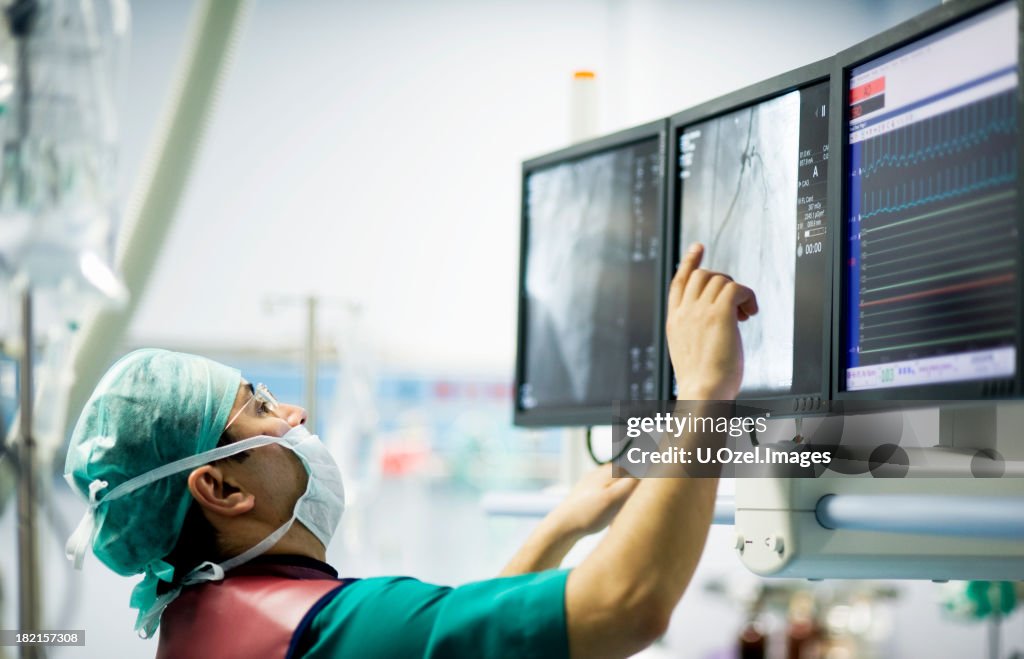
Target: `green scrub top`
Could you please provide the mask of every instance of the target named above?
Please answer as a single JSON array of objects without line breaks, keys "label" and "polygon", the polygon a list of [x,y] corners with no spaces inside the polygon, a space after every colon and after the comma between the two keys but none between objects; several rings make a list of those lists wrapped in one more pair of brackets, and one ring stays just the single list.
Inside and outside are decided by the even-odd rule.
[{"label": "green scrub top", "polygon": [[319,658],[358,657],[362,659],[405,657],[466,657],[481,659],[493,657],[544,658],[569,657],[565,614],[565,586],[569,570],[551,570],[544,572],[481,581],[453,588],[428,584],[407,577],[387,577],[363,579],[346,585],[314,617],[302,638],[302,656]]}]

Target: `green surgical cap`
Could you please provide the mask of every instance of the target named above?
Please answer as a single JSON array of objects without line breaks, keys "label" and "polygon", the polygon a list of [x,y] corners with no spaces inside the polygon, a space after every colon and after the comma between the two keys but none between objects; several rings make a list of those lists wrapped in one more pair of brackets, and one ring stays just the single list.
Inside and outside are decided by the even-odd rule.
[{"label": "green surgical cap", "polygon": [[156,349],[141,349],[128,354],[112,366],[99,383],[78,420],[70,442],[65,469],[67,480],[87,499],[92,481],[107,481],[107,486],[98,492],[93,551],[100,560],[117,573],[126,576],[144,572],[149,564],[164,558],[175,546],[192,499],[187,486],[188,472],[177,473],[147,485],[132,494],[103,504],[103,495],[124,482],[166,464],[215,448],[224,429],[242,378],[239,371],[202,357]]}]

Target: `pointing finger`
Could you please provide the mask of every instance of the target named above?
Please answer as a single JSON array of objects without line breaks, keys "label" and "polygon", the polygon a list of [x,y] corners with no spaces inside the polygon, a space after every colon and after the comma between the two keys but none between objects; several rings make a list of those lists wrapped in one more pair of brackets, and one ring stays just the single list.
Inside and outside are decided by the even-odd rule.
[{"label": "pointing finger", "polygon": [[672,281],[669,292],[668,301],[669,309],[673,309],[679,305],[682,300],[685,289],[691,275],[700,265],[703,255],[704,246],[699,243],[693,243],[681,259],[680,265]]}]

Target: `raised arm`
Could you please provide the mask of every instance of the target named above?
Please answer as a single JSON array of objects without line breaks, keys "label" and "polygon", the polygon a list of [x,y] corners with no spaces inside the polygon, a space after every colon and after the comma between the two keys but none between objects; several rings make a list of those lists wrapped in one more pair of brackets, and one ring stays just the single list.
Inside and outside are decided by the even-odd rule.
[{"label": "raised arm", "polygon": [[613,478],[611,465],[605,465],[587,473],[560,504],[539,523],[523,545],[502,571],[500,576],[510,576],[549,569],[558,567],[566,555],[579,539],[604,529],[620,509],[638,482],[631,478]]},{"label": "raised arm", "polygon": [[[604,540],[569,576],[566,588],[566,616],[572,657],[626,657],[649,645],[666,630],[672,612],[689,583],[702,552],[713,513],[718,478],[645,478],[625,503]],[[697,244],[687,252],[671,285],[668,303],[667,331],[670,353],[679,384],[679,400],[734,400],[743,374],[742,348],[737,323],[758,312],[754,292],[721,274],[699,269],[704,249]],[[682,437],[680,443],[717,441],[719,437]]]}]

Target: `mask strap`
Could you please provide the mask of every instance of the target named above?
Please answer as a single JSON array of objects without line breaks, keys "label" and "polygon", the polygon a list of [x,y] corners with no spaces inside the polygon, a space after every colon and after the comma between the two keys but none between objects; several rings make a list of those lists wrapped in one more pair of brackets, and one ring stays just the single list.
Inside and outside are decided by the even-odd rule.
[{"label": "mask strap", "polygon": [[249,561],[263,554],[274,546],[291,528],[295,520],[294,513],[291,518],[271,534],[249,549],[242,553],[221,563],[220,566],[225,572]]},{"label": "mask strap", "polygon": [[[97,479],[89,484],[88,507],[83,517],[65,545],[65,555],[79,571],[82,567],[85,554],[92,545],[98,532],[98,528],[95,522],[96,510],[102,503],[120,498],[147,485],[182,471],[200,466],[258,447],[280,442],[280,438],[268,436],[257,436],[172,462],[128,480],[109,491],[102,499],[98,500],[99,492],[109,486],[108,482]],[[65,477],[74,488],[72,474],[68,474]]]},{"label": "mask strap", "polygon": [[187,574],[181,581],[183,586],[192,585],[209,581],[219,581],[223,579],[226,572],[238,566],[248,562],[272,548],[291,528],[295,520],[294,516],[265,538],[249,549],[238,555],[224,561],[219,564],[208,561],[203,562]]},{"label": "mask strap", "polygon": [[[218,564],[208,561],[201,564],[188,573],[182,580],[182,585],[191,585],[207,581],[218,581],[223,579],[226,572],[234,568],[246,563],[268,551],[281,540],[292,527],[297,518],[298,504],[297,502],[291,516],[288,520],[269,535],[247,550]],[[292,428],[286,435],[280,438],[269,438],[275,441],[266,443],[279,443],[290,447],[314,436],[304,426],[300,425]],[[311,471],[307,468],[311,479]]]},{"label": "mask strap", "polygon": [[122,483],[109,492],[102,500],[106,501],[120,498],[149,484],[185,470],[201,466],[255,448],[279,442],[281,438],[261,435],[220,447],[171,462],[156,468]]},{"label": "mask strap", "polygon": [[108,486],[108,482],[97,479],[91,482],[89,486],[89,505],[86,512],[73,533],[69,538],[65,546],[65,556],[71,561],[76,570],[81,570],[85,554],[95,539],[98,529],[95,523],[95,511],[97,504],[97,496],[100,491]]},{"label": "mask strap", "polygon": [[[150,638],[155,631],[163,612],[170,603],[178,597],[184,587],[210,581],[224,580],[225,572],[256,557],[271,548],[290,528],[294,521],[293,517],[267,537],[245,552],[220,564],[207,561],[203,562],[188,573],[179,584],[174,586],[172,590],[156,598],[145,610],[141,610],[136,624],[136,628],[141,638]],[[147,572],[147,577],[137,588],[141,590],[150,587],[155,592],[155,581]]]},{"label": "mask strap", "polygon": [[223,579],[225,571],[221,565],[209,561],[205,561],[196,567],[185,576],[182,580],[182,585],[192,585],[208,581],[218,581]]}]

